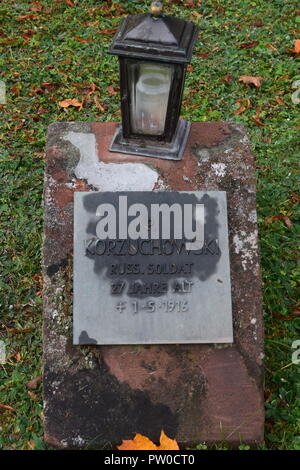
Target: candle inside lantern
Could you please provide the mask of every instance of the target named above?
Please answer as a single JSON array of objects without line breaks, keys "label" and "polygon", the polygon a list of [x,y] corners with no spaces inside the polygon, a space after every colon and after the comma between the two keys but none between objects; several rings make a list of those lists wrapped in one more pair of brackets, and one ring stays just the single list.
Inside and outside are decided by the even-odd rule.
[{"label": "candle inside lantern", "polygon": [[131,123],[133,132],[139,134],[163,135],[164,130],[173,70],[172,66],[151,64],[141,63],[143,64],[132,64],[132,72],[133,77],[131,95]]}]

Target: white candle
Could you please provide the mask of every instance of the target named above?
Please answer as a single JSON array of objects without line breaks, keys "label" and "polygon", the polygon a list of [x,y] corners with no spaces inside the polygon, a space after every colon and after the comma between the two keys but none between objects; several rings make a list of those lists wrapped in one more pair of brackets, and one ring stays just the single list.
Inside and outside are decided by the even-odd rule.
[{"label": "white candle", "polygon": [[131,112],[132,120],[132,128],[133,132],[143,134],[162,135],[164,131],[169,96],[172,76],[172,70],[169,66],[152,64],[139,64],[139,71],[137,83],[132,82]]}]

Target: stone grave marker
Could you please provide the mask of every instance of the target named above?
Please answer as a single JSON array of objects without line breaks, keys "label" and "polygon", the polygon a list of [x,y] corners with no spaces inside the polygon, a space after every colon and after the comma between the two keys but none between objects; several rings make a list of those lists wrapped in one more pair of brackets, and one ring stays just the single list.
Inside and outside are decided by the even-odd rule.
[{"label": "stone grave marker", "polygon": [[[193,123],[183,159],[174,161],[112,153],[108,149],[116,127],[116,123],[67,123],[59,122],[49,127],[47,141],[44,200],[45,204],[45,230],[43,254],[44,292],[44,395],[45,441],[50,448],[113,448],[124,439],[131,439],[136,431],[157,442],[162,429],[184,447],[201,442],[227,442],[234,446],[243,441],[254,445],[263,441],[264,412],[263,399],[263,331],[260,270],[256,214],[254,158],[249,150],[249,143],[243,127],[234,123]],[[150,256],[136,251],[138,247],[130,246],[123,256],[115,254],[124,238],[119,236],[103,243],[101,232],[101,204],[114,204],[118,207],[120,196],[127,197],[128,207],[140,202],[149,210],[150,204],[177,203],[182,208],[186,202],[206,205],[206,229],[202,254],[188,255],[186,249],[179,255],[158,254],[160,239],[150,243],[146,235],[152,220],[145,229],[142,250],[150,249],[158,252]],[[179,243],[187,242],[179,236],[165,238]],[[163,249],[172,249],[166,242]]]}]

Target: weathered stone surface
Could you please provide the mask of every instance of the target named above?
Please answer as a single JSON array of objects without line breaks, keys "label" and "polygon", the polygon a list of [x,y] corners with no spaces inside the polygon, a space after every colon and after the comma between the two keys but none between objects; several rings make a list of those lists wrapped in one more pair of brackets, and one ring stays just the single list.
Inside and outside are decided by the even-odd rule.
[{"label": "weathered stone surface", "polygon": [[[184,159],[179,162],[108,153],[108,149],[116,124],[112,123],[56,123],[49,128],[47,143],[47,157],[45,181],[45,233],[43,266],[44,274],[44,334],[45,440],[48,446],[58,448],[113,447],[123,439],[132,438],[134,431],[144,434],[157,441],[161,429],[184,445],[198,442],[227,441],[235,445],[242,440],[253,444],[262,441],[264,420],[262,380],[263,336],[258,240],[256,216],[254,161],[248,147],[248,140],[242,127],[234,123],[193,123]],[[73,191],[108,190],[176,190],[180,191],[217,190],[227,191],[228,207],[233,315],[234,343],[230,345],[72,346],[72,264],[73,242]],[[137,186],[143,180],[144,186]]]}]

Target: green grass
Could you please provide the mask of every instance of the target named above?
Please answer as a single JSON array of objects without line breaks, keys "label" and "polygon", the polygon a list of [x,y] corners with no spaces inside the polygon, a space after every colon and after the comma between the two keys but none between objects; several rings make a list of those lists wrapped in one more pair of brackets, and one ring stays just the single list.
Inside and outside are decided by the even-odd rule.
[{"label": "green grass", "polygon": [[[0,404],[10,406],[14,410],[0,409],[0,449],[43,449],[41,384],[30,397],[26,383],[41,373],[41,333],[42,313],[39,277],[42,234],[42,196],[45,135],[48,124],[58,120],[114,121],[119,119],[118,95],[109,95],[108,85],[118,86],[117,60],[106,53],[113,34],[101,34],[100,31],[117,27],[123,14],[146,11],[150,1],[126,1],[104,2],[92,0],[74,0],[77,5],[73,7],[64,0],[41,0],[37,3],[23,0],[3,0],[0,4],[0,77],[7,85],[7,106],[0,106],[0,170],[1,180],[0,207],[0,290],[0,339],[6,343],[7,363],[0,367]],[[202,0],[201,5],[187,8],[184,1],[165,1],[167,13],[197,22],[201,28],[192,65],[187,77],[182,115],[193,121],[235,120],[245,125],[250,137],[257,164],[258,191],[257,196],[262,262],[265,325],[266,329],[265,350],[266,449],[300,449],[299,392],[299,366],[291,363],[293,341],[300,339],[300,321],[296,289],[300,279],[297,264],[297,249],[299,208],[297,178],[299,155],[299,107],[291,102],[292,82],[300,78],[299,61],[291,51],[299,33],[300,14],[298,0],[251,1],[247,0]],[[57,103],[67,98],[84,98],[85,102],[81,112],[72,107],[64,111]],[[261,88],[248,87],[237,80],[242,75],[263,77]],[[287,216],[293,224],[290,230],[281,218],[268,222],[269,217]],[[249,107],[241,115],[232,114],[240,107],[236,100]],[[259,125],[252,119],[257,111],[264,126]],[[105,112],[96,107],[93,97],[95,93]],[[88,95],[92,82],[98,87],[93,95]],[[258,43],[255,47],[245,48],[240,45]],[[90,40],[85,43],[78,41],[76,37]],[[223,79],[230,74],[232,80]]]}]

